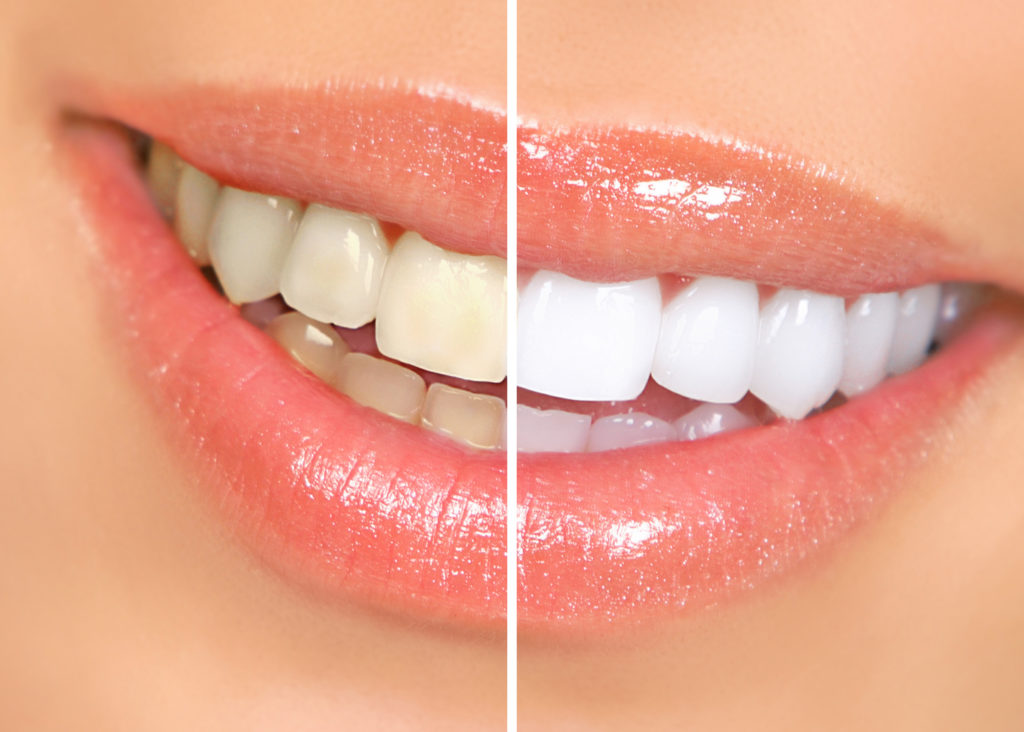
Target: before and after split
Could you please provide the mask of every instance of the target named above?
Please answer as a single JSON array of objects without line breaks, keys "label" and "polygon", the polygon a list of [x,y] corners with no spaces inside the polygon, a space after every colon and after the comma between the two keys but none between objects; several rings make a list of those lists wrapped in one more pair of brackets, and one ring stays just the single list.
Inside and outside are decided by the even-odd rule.
[{"label": "before and after split", "polygon": [[0,730],[359,730],[1024,731],[1024,172],[1024,6],[1013,2],[585,0],[214,0],[150,3],[127,0],[0,0],[0,264],[7,290],[0,330]]}]

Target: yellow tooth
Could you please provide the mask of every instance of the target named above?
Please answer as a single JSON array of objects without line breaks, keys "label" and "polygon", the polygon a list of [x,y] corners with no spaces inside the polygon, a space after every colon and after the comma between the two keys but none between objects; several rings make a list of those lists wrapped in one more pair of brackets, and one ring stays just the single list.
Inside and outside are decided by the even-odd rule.
[{"label": "yellow tooth", "polygon": [[477,394],[435,382],[427,392],[421,422],[424,427],[476,448],[493,449],[501,446],[505,412],[504,402],[499,397]]},{"label": "yellow tooth", "polygon": [[146,179],[151,193],[162,215],[168,219],[172,216],[183,163],[176,153],[165,144],[154,140],[150,149],[146,172]]},{"label": "yellow tooth", "polygon": [[424,380],[413,371],[388,361],[360,353],[350,353],[342,359],[338,372],[336,384],[338,389],[359,403],[401,420],[415,424],[419,423],[426,389]]},{"label": "yellow tooth", "polygon": [[376,334],[377,346],[384,355],[434,372],[477,381],[500,382],[505,376],[505,309],[506,265],[504,260],[493,256],[475,256],[452,252],[438,248],[413,232],[407,232],[397,242],[386,267],[377,308]]},{"label": "yellow tooth", "polygon": [[341,361],[351,350],[332,326],[315,321],[297,312],[290,312],[278,316],[267,325],[265,331],[297,361],[321,379],[330,383],[334,382]]},{"label": "yellow tooth", "polygon": [[187,163],[183,166],[178,183],[173,217],[176,234],[194,262],[201,267],[210,264],[207,236],[220,188],[217,181]]}]

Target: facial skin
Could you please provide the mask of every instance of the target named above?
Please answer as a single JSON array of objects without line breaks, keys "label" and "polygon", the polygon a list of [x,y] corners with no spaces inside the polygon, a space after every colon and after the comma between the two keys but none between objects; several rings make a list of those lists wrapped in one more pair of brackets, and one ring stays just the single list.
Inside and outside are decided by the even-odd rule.
[{"label": "facial skin", "polygon": [[[1024,659],[1024,636],[1019,619],[1024,571],[1024,464],[1018,442],[1024,423],[1024,349],[1019,345],[1004,355],[948,423],[949,445],[935,451],[875,519],[794,575],[724,605],[658,625],[607,634],[600,640],[558,641],[521,634],[519,656],[520,721],[522,729],[915,729],[1012,728],[1024,713],[1015,688]],[[520,1],[519,8],[519,111],[525,118],[552,125],[643,126],[724,135],[805,156],[839,171],[861,189],[944,232],[957,245],[1018,275],[1024,267],[1024,207],[1020,206],[1024,150],[1018,131],[1024,104],[1024,43],[1020,11],[995,3],[656,3],[639,9],[634,4]]]},{"label": "facial skin", "polygon": [[88,235],[70,203],[76,194],[51,140],[60,101],[49,91],[52,80],[72,74],[95,85],[152,91],[204,82],[224,82],[243,87],[386,79],[412,84],[453,86],[489,105],[504,101],[504,4],[305,2],[255,8],[251,2],[144,4],[127,2],[8,3],[3,7],[0,136],[2,155],[0,226],[9,243],[0,258],[10,277],[0,328],[8,344],[0,361],[0,400],[9,416],[0,429],[4,445],[0,452],[0,645],[0,726],[9,729],[501,729],[505,713],[505,641],[498,635],[456,630],[312,597],[257,562],[206,503],[181,458],[169,449],[163,433],[110,335],[117,325],[102,321]]}]

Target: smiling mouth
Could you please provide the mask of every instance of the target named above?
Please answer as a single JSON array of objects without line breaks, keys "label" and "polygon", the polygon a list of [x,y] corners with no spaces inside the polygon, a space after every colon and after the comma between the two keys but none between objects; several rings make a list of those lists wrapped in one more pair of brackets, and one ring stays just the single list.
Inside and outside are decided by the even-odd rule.
[{"label": "smiling mouth", "polygon": [[[785,157],[697,138],[646,131],[545,131],[528,126],[521,131],[519,332],[519,617],[526,626],[584,625],[701,607],[785,571],[861,522],[935,443],[937,426],[1019,330],[1000,296],[971,317],[990,289],[958,282],[999,280],[925,229]],[[268,565],[319,591],[460,622],[496,624],[504,612],[505,265],[501,235],[504,121],[501,114],[442,96],[366,87],[283,96],[196,89],[158,99],[111,95],[85,106],[93,117],[114,119],[169,143],[152,145],[144,176],[121,132],[90,124],[69,131],[89,225],[96,230],[109,305],[168,432],[193,462],[204,488]]]}]

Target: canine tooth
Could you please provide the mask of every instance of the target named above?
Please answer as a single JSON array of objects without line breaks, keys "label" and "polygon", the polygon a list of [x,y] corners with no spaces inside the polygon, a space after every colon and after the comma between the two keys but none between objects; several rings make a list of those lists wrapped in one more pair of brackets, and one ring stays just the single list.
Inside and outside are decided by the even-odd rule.
[{"label": "canine tooth", "polygon": [[846,336],[843,372],[838,389],[848,396],[854,396],[872,388],[885,378],[892,345],[899,305],[899,295],[893,292],[862,295],[852,304],[846,313]]},{"label": "canine tooth", "polygon": [[518,451],[526,453],[543,452],[553,452],[564,453],[585,451],[592,421],[592,416],[557,410],[541,410],[518,404],[517,414],[518,418]]},{"label": "canine tooth", "polygon": [[469,446],[484,449],[493,449],[500,446],[505,412],[505,403],[498,397],[474,393],[435,382],[427,391],[420,424],[428,429],[450,437]]},{"label": "canine tooth", "polygon": [[905,291],[900,296],[899,309],[888,366],[889,374],[903,374],[924,362],[936,328],[941,291],[939,284],[930,284]]},{"label": "canine tooth", "polygon": [[415,424],[419,423],[426,392],[425,382],[418,374],[397,364],[361,353],[349,353],[342,359],[338,370],[336,384],[339,390],[357,402],[401,420]]},{"label": "canine tooth", "polygon": [[825,403],[835,391],[842,374],[845,319],[844,303],[841,298],[812,292],[781,289],[761,309],[757,351],[751,391],[781,416],[793,419],[802,419],[814,408]]},{"label": "canine tooth", "polygon": [[283,267],[280,287],[283,298],[292,307],[317,320],[351,328],[361,327],[375,318],[381,281],[388,254],[388,244],[378,222],[369,216],[312,204],[305,212]]},{"label": "canine tooth", "polygon": [[157,205],[158,209],[165,218],[170,219],[173,213],[178,186],[178,180],[182,170],[182,161],[172,149],[163,143],[154,140],[151,145],[148,158],[146,172],[146,179],[151,194]]},{"label": "canine tooth", "polygon": [[617,283],[596,283],[581,281],[556,272],[540,271],[534,275],[520,296],[518,314],[519,386],[538,392],[574,400],[606,401],[634,399],[642,391],[650,374],[661,318],[661,295],[657,278]]},{"label": "canine tooth", "polygon": [[603,417],[595,420],[590,431],[587,448],[589,452],[598,452],[676,440],[677,436],[674,426],[662,420],[643,413],[629,413],[621,415]]},{"label": "canine tooth", "polygon": [[250,302],[267,298],[278,293],[282,267],[301,215],[299,204],[290,199],[243,191],[235,188],[224,187],[218,199],[209,235],[209,246],[212,263],[225,294],[234,303]]},{"label": "canine tooth", "polygon": [[477,256],[447,251],[435,246],[413,232],[405,232],[397,242],[385,270],[377,308],[376,341],[381,354],[439,373],[476,381],[499,382],[505,378],[506,322],[505,310],[506,262],[494,256]]},{"label": "canine tooth", "polygon": [[686,441],[697,440],[712,435],[746,428],[758,425],[758,421],[753,417],[740,411],[731,405],[725,404],[702,404],[676,420],[673,424],[679,440]]},{"label": "canine tooth", "polygon": [[219,184],[216,180],[188,164],[184,164],[178,183],[173,218],[175,232],[192,259],[198,266],[204,266],[210,263],[207,238],[220,188]]},{"label": "canine tooth", "polygon": [[333,382],[342,358],[350,352],[349,347],[330,325],[317,322],[298,312],[290,312],[278,316],[267,325],[266,332],[296,360],[325,382]]},{"label": "canine tooth", "polygon": [[750,388],[753,371],[759,319],[757,286],[753,283],[718,277],[703,277],[696,280],[682,291],[663,309],[660,333],[651,372],[653,379],[671,391],[693,399],[719,403],[732,403],[740,400]]}]

